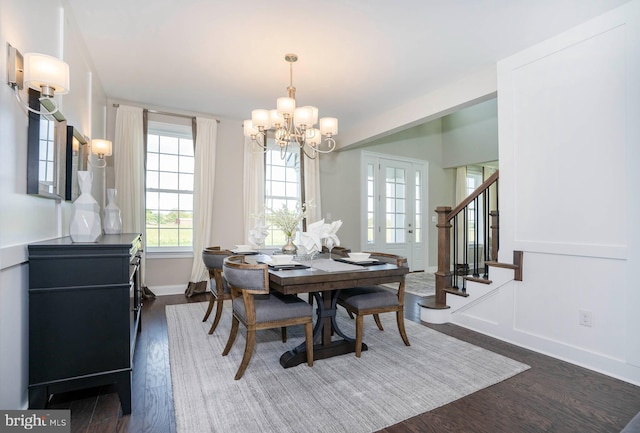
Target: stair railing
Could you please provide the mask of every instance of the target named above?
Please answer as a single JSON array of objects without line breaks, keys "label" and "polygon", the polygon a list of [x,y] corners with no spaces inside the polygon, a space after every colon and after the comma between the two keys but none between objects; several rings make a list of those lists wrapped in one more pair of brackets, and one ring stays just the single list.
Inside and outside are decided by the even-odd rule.
[{"label": "stair railing", "polygon": [[[496,208],[498,201],[498,186],[499,172],[497,171],[489,177],[472,193],[453,209],[447,206],[435,208],[438,218],[437,226],[438,232],[438,269],[435,275],[436,294],[435,299],[435,305],[446,309],[446,293],[454,293],[459,295],[466,296],[466,282],[467,278],[488,279],[488,268],[487,261],[497,261],[499,241],[499,214],[497,209],[490,209],[491,205],[491,195],[494,189]],[[496,189],[491,188],[492,184],[496,184]]]}]

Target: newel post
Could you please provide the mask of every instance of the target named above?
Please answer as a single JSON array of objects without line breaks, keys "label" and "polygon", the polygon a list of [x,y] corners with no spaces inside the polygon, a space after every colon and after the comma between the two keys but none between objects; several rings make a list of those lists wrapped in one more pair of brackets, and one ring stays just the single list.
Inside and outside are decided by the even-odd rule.
[{"label": "newel post", "polygon": [[444,289],[450,287],[451,281],[451,271],[450,267],[451,253],[451,223],[447,220],[448,215],[451,211],[451,207],[445,206],[441,207],[437,207],[435,211],[438,215],[438,218],[436,226],[438,230],[438,268],[435,274],[435,282],[436,290],[435,301],[437,305],[446,305],[446,293]]},{"label": "newel post", "polygon": [[498,261],[499,239],[499,211],[495,210],[490,212],[491,220],[491,258],[490,260],[494,261]]}]

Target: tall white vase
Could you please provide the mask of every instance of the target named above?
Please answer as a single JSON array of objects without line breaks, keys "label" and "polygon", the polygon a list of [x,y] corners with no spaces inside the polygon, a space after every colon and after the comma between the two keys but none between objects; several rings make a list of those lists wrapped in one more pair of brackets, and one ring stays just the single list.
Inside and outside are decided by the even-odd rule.
[{"label": "tall white vase", "polygon": [[120,234],[122,230],[122,224],[121,215],[119,207],[115,204],[115,199],[117,195],[117,190],[112,188],[107,188],[107,197],[108,203],[104,210],[104,214],[103,227],[105,234]]},{"label": "tall white vase", "polygon": [[96,242],[102,233],[99,211],[99,206],[97,202],[90,193],[92,182],[92,173],[88,171],[78,171],[78,181],[81,193],[73,203],[73,215],[70,227],[70,235],[73,242]]}]

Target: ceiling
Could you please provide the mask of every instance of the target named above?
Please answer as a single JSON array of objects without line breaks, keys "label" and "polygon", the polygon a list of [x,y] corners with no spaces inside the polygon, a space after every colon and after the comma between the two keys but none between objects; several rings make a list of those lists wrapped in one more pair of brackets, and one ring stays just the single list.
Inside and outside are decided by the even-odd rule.
[{"label": "ceiling", "polygon": [[283,59],[286,53],[297,53],[300,59],[294,65],[293,78],[298,105],[316,105],[322,116],[338,117],[341,131],[363,120],[399,106],[459,78],[494,65],[497,61],[628,1],[620,0],[301,0],[292,1],[271,0],[67,0],[92,58],[98,76],[108,97],[155,106],[245,120],[253,108],[275,108],[276,97],[285,96],[289,80],[289,64]]}]

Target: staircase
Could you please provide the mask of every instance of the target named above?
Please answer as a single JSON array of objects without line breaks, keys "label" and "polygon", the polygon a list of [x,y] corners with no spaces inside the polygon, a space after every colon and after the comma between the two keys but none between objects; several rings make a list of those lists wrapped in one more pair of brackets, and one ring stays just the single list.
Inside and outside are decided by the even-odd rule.
[{"label": "staircase", "polygon": [[[435,274],[436,295],[424,297],[418,302],[422,308],[421,319],[429,323],[448,323],[451,314],[476,303],[493,291],[512,280],[522,281],[522,265],[523,255],[522,251],[513,251],[513,263],[498,263],[499,232],[498,189],[499,172],[496,171],[456,207],[436,207],[438,235],[438,268]],[[473,287],[473,293],[467,290]]]}]

